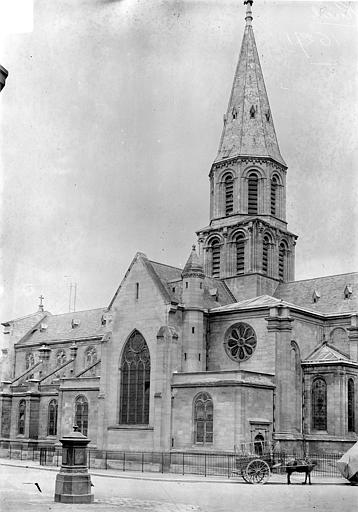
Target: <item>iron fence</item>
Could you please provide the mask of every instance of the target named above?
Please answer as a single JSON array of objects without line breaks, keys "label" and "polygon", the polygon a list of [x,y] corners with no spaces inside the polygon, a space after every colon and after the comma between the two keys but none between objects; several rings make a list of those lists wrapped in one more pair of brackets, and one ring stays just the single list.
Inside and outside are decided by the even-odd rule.
[{"label": "iron fence", "polygon": [[[239,454],[231,453],[195,452],[174,451],[170,452],[118,451],[109,451],[87,448],[87,457],[88,467],[125,472],[129,471],[186,474],[191,475],[214,476],[232,478],[241,461]],[[62,461],[62,448],[57,446],[25,446],[20,443],[0,443],[0,457],[15,459],[37,461],[40,465],[55,466],[60,466]],[[317,463],[311,474],[319,476],[339,477],[340,473],[337,468],[336,462],[343,454],[335,453],[318,453],[309,455],[310,459]],[[285,466],[291,458],[303,458],[303,454],[296,453],[292,454],[284,452],[275,452],[270,455],[270,462],[273,467],[273,472],[280,474],[285,473]]]}]

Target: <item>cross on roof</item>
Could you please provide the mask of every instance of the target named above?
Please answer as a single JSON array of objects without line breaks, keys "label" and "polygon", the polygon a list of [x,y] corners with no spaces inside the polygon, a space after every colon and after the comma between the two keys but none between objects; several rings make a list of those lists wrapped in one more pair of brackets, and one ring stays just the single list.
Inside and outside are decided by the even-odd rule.
[{"label": "cross on roof", "polygon": [[43,311],[44,309],[43,302],[42,302],[44,298],[45,297],[41,294],[39,297],[40,301],[39,308],[40,311]]}]

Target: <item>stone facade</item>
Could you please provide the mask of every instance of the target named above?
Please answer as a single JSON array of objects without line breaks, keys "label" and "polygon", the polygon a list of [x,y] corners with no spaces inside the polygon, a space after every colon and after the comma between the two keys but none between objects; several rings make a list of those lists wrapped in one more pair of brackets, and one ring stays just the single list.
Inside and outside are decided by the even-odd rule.
[{"label": "stone facade", "polygon": [[218,153],[210,172],[211,196],[210,224],[198,232],[198,251],[193,247],[184,270],[149,260],[143,253],[137,253],[109,304],[101,309],[54,315],[40,308],[35,314],[3,323],[7,341],[0,396],[1,442],[17,441],[26,446],[55,444],[61,436],[68,435],[76,422],[99,451],[111,450],[154,451],[185,450],[232,451],[242,443],[273,440],[289,450],[306,446],[310,450],[342,450],[357,440],[358,427],[357,400],[358,389],[358,273],[294,282],[294,256],[296,236],[288,231],[286,221],[286,166],[279,149],[252,29],[251,2],[247,2],[246,27]]}]

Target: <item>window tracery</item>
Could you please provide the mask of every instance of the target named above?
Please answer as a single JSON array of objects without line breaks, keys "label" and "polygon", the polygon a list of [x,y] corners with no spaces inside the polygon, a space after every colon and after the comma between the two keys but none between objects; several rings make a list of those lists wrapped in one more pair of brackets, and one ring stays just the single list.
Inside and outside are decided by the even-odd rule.
[{"label": "window tracery", "polygon": [[57,435],[57,416],[58,408],[57,401],[52,399],[49,403],[48,410],[48,420],[47,431],[47,435],[52,436],[53,436]]},{"label": "window tracery", "polygon": [[138,331],[134,331],[127,342],[124,349],[121,366],[120,416],[120,423],[125,424],[149,424],[149,406],[150,384],[150,370],[151,366],[149,350],[145,340]]},{"label": "window tracery", "polygon": [[67,357],[66,358],[66,353],[64,349],[59,349],[56,354],[56,360],[57,366],[60,366],[66,363]]},{"label": "window tracery", "polygon": [[325,380],[321,377],[317,377],[313,382],[312,387],[312,423],[313,429],[318,430],[327,430],[327,388]]},{"label": "window tracery", "polygon": [[213,402],[211,397],[207,392],[202,392],[195,398],[194,403],[194,442],[197,444],[205,444],[213,442]]},{"label": "window tracery", "polygon": [[83,435],[87,436],[88,432],[88,402],[85,396],[81,395],[76,398],[75,405],[75,423],[79,428]]},{"label": "window tracery", "polygon": [[250,358],[256,349],[257,341],[256,334],[253,328],[245,323],[241,322],[230,327],[226,334],[224,344],[227,355],[236,362],[243,362]]}]

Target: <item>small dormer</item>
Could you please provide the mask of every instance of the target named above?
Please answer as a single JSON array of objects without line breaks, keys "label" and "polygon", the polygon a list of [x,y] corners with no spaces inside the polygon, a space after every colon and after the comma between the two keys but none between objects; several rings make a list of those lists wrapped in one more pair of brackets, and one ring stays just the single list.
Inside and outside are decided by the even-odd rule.
[{"label": "small dormer", "polygon": [[316,290],[314,290],[312,297],[313,303],[317,303],[321,296],[319,292]]},{"label": "small dormer", "polygon": [[212,298],[216,301],[218,300],[218,289],[216,288],[211,288],[210,290],[209,288],[209,293]]},{"label": "small dormer", "polygon": [[41,322],[40,327],[40,332],[43,332],[47,330],[48,326],[45,322]]},{"label": "small dormer", "polygon": [[5,327],[4,328],[3,334],[11,334],[11,324],[9,323],[8,323],[1,324]]},{"label": "small dormer", "polygon": [[345,299],[349,299],[351,296],[353,292],[353,288],[351,284],[350,284],[346,285],[346,286],[344,290],[344,297]]},{"label": "small dormer", "polygon": [[73,329],[79,327],[80,325],[80,320],[75,318],[73,318],[71,324],[71,325]]},{"label": "small dormer", "polygon": [[110,324],[112,321],[112,313],[110,312],[106,312],[102,314],[101,321],[101,325],[104,326]]}]

